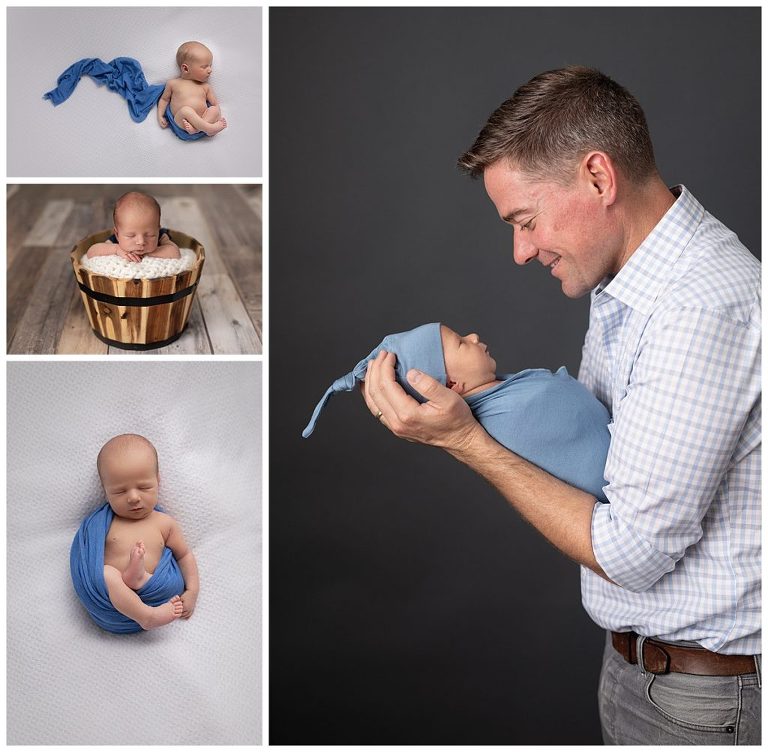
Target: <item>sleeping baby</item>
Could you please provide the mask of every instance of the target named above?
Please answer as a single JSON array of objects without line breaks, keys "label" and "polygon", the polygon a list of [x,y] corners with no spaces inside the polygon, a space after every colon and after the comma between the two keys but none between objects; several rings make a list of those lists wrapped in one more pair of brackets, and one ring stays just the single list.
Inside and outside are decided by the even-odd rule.
[{"label": "sleeping baby", "polygon": [[607,501],[602,489],[606,484],[603,475],[610,438],[608,427],[610,417],[606,408],[581,384],[570,376],[564,366],[554,373],[545,369],[531,369],[512,374],[496,376],[496,363],[476,334],[461,336],[446,326],[433,322],[399,334],[390,335],[348,374],[336,380],[321,399],[303,433],[305,438],[311,434],[321,410],[334,393],[353,390],[365,377],[368,364],[383,349],[397,356],[396,379],[406,391],[422,403],[426,400],[407,382],[406,374],[412,367],[425,372],[464,397],[477,420],[494,439],[515,453],[562,480],[591,494],[601,501]]},{"label": "sleeping baby", "polygon": [[167,229],[160,227],[160,206],[154,197],[140,192],[128,192],[119,198],[115,204],[113,212],[113,234],[106,241],[94,244],[88,249],[86,256],[90,258],[101,256],[116,255],[131,262],[139,262],[145,257],[180,259],[181,255],[179,248],[171,239]]},{"label": "sleeping baby", "polygon": [[191,41],[183,43],[178,49],[176,59],[180,74],[179,77],[168,81],[157,106],[158,121],[162,128],[168,127],[168,107],[175,124],[190,134],[204,133],[211,137],[227,127],[227,120],[223,118],[213,89],[208,82],[212,72],[213,55],[209,49],[200,42]]},{"label": "sleeping baby", "polygon": [[199,590],[199,578],[195,557],[185,541],[179,525],[173,518],[157,509],[159,481],[157,450],[146,438],[132,433],[111,438],[98,453],[97,468],[108,502],[83,521],[72,545],[70,564],[76,592],[96,623],[108,631],[122,633],[153,629],[167,624],[179,618],[189,618],[194,612]]}]

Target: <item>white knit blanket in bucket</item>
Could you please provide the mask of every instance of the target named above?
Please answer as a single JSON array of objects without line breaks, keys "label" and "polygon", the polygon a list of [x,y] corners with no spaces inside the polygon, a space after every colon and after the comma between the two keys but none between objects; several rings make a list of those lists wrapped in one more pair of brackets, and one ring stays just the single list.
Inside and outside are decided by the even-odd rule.
[{"label": "white knit blanket in bucket", "polygon": [[81,259],[81,265],[90,272],[114,278],[125,279],[148,279],[172,276],[191,269],[195,263],[196,255],[193,250],[180,248],[181,258],[175,259],[144,257],[140,262],[131,262],[116,255],[98,256],[89,258],[84,254]]}]

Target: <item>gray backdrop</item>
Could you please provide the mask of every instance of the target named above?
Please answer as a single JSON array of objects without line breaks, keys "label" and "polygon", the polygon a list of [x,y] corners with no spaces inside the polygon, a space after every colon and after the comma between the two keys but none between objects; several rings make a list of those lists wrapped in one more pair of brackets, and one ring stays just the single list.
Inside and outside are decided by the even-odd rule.
[{"label": "gray backdrop", "polygon": [[682,182],[757,255],[760,235],[760,9],[270,9],[270,282],[271,433],[270,440],[271,743],[483,744],[600,742],[595,694],[604,633],[581,611],[578,568],[549,546],[483,481],[439,451],[395,440],[371,418],[358,394],[336,397],[308,441],[299,437],[315,403],[331,380],[347,371],[388,333],[441,319],[460,331],[478,330],[504,371],[565,365],[575,374],[588,317],[588,297],[572,302],[539,263],[517,268],[512,261],[511,229],[500,222],[481,185],[458,174],[455,164],[494,108],[537,72],[574,63],[596,66],[633,91],[646,111],[662,175],[670,185]]}]

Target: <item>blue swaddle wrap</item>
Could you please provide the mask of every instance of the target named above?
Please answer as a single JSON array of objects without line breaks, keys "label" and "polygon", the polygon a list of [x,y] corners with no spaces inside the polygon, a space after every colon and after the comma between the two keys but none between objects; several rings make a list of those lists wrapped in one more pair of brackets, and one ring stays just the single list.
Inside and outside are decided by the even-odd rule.
[{"label": "blue swaddle wrap", "polygon": [[336,380],[327,390],[315,408],[309,423],[302,433],[303,438],[308,438],[312,433],[320,413],[334,393],[352,391],[356,385],[364,380],[368,363],[376,357],[381,350],[395,353],[397,357],[395,370],[397,380],[409,394],[421,402],[426,400],[407,382],[406,375],[411,368],[417,368],[431,375],[445,385],[446,380],[439,323],[430,323],[405,332],[389,335],[365,358],[359,361],[351,372]]},{"label": "blue swaddle wrap", "polygon": [[118,93],[126,100],[131,118],[136,122],[142,122],[157,103],[165,88],[164,84],[151,85],[147,82],[140,64],[135,59],[127,57],[118,57],[107,63],[97,58],[87,58],[74,63],[59,76],[56,88],[44,94],[43,98],[49,100],[56,106],[67,100],[73,92],[82,76],[89,76],[99,85],[106,85],[109,89]]},{"label": "blue swaddle wrap", "polygon": [[[105,630],[114,633],[131,633],[143,631],[139,624],[116,610],[110,601],[104,577],[104,557],[105,539],[114,515],[110,505],[106,503],[82,522],[74,538],[70,552],[70,571],[75,590],[80,600],[96,624]],[[178,565],[170,549],[166,547],[156,568],[148,582],[136,592],[144,603],[153,607],[160,606],[184,591],[184,580]]]},{"label": "blue swaddle wrap", "polygon": [[[147,82],[140,64],[137,60],[127,57],[119,57],[107,62],[94,58],[85,58],[73,64],[62,73],[57,80],[57,87],[43,95],[43,99],[49,100],[56,106],[67,100],[73,92],[82,76],[89,76],[99,85],[106,85],[109,89],[118,93],[126,100],[131,118],[136,122],[142,122],[157,104],[165,88],[165,84],[151,85]],[[166,116],[171,131],[179,138],[186,141],[196,140],[207,135],[203,132],[189,134],[174,122],[169,105],[166,110]]]},{"label": "blue swaddle wrap", "polygon": [[[496,376],[503,382],[466,398],[475,418],[496,441],[525,459],[564,481],[593,495],[601,502],[607,501],[602,489],[606,484],[603,476],[610,439],[608,428],[610,417],[604,405],[563,367],[554,373],[545,369],[530,369],[514,374]],[[319,414],[335,392],[352,391],[365,376],[367,365],[383,348],[397,356],[396,379],[405,390],[421,402],[425,401],[406,380],[407,371],[415,367],[446,385],[446,376],[439,322],[405,332],[389,336],[348,374],[334,382],[317,405],[310,421],[302,434],[306,439],[313,431]]]},{"label": "blue swaddle wrap", "polygon": [[513,374],[496,376],[502,383],[465,398],[474,416],[490,436],[511,451],[567,483],[591,494],[602,502],[608,501],[602,489],[605,485],[604,470],[610,439],[608,428],[610,417],[606,408],[585,386],[569,375],[564,366],[554,373],[546,369],[529,369]]},{"label": "blue swaddle wrap", "polygon": [[166,109],[165,116],[168,122],[168,126],[175,135],[182,140],[189,141],[195,141],[208,136],[203,130],[193,134],[189,133],[177,124],[174,119],[171,110],[170,103]]}]

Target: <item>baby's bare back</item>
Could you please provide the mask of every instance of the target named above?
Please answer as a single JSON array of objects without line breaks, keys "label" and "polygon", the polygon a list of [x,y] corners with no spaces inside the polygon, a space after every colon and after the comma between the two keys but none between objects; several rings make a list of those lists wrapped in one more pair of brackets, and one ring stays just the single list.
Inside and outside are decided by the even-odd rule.
[{"label": "baby's bare back", "polygon": [[186,106],[192,107],[197,114],[202,116],[207,107],[207,102],[206,98],[207,90],[207,85],[190,80],[180,79],[171,80],[171,96],[170,103],[171,111],[174,116],[181,107]]},{"label": "baby's bare back", "polygon": [[147,573],[153,573],[163,553],[170,523],[170,517],[154,510],[147,518],[139,520],[131,520],[115,516],[112,521],[106,537],[105,544],[104,563],[123,571],[128,565],[130,551],[139,540],[143,541],[146,550],[144,562]]}]

